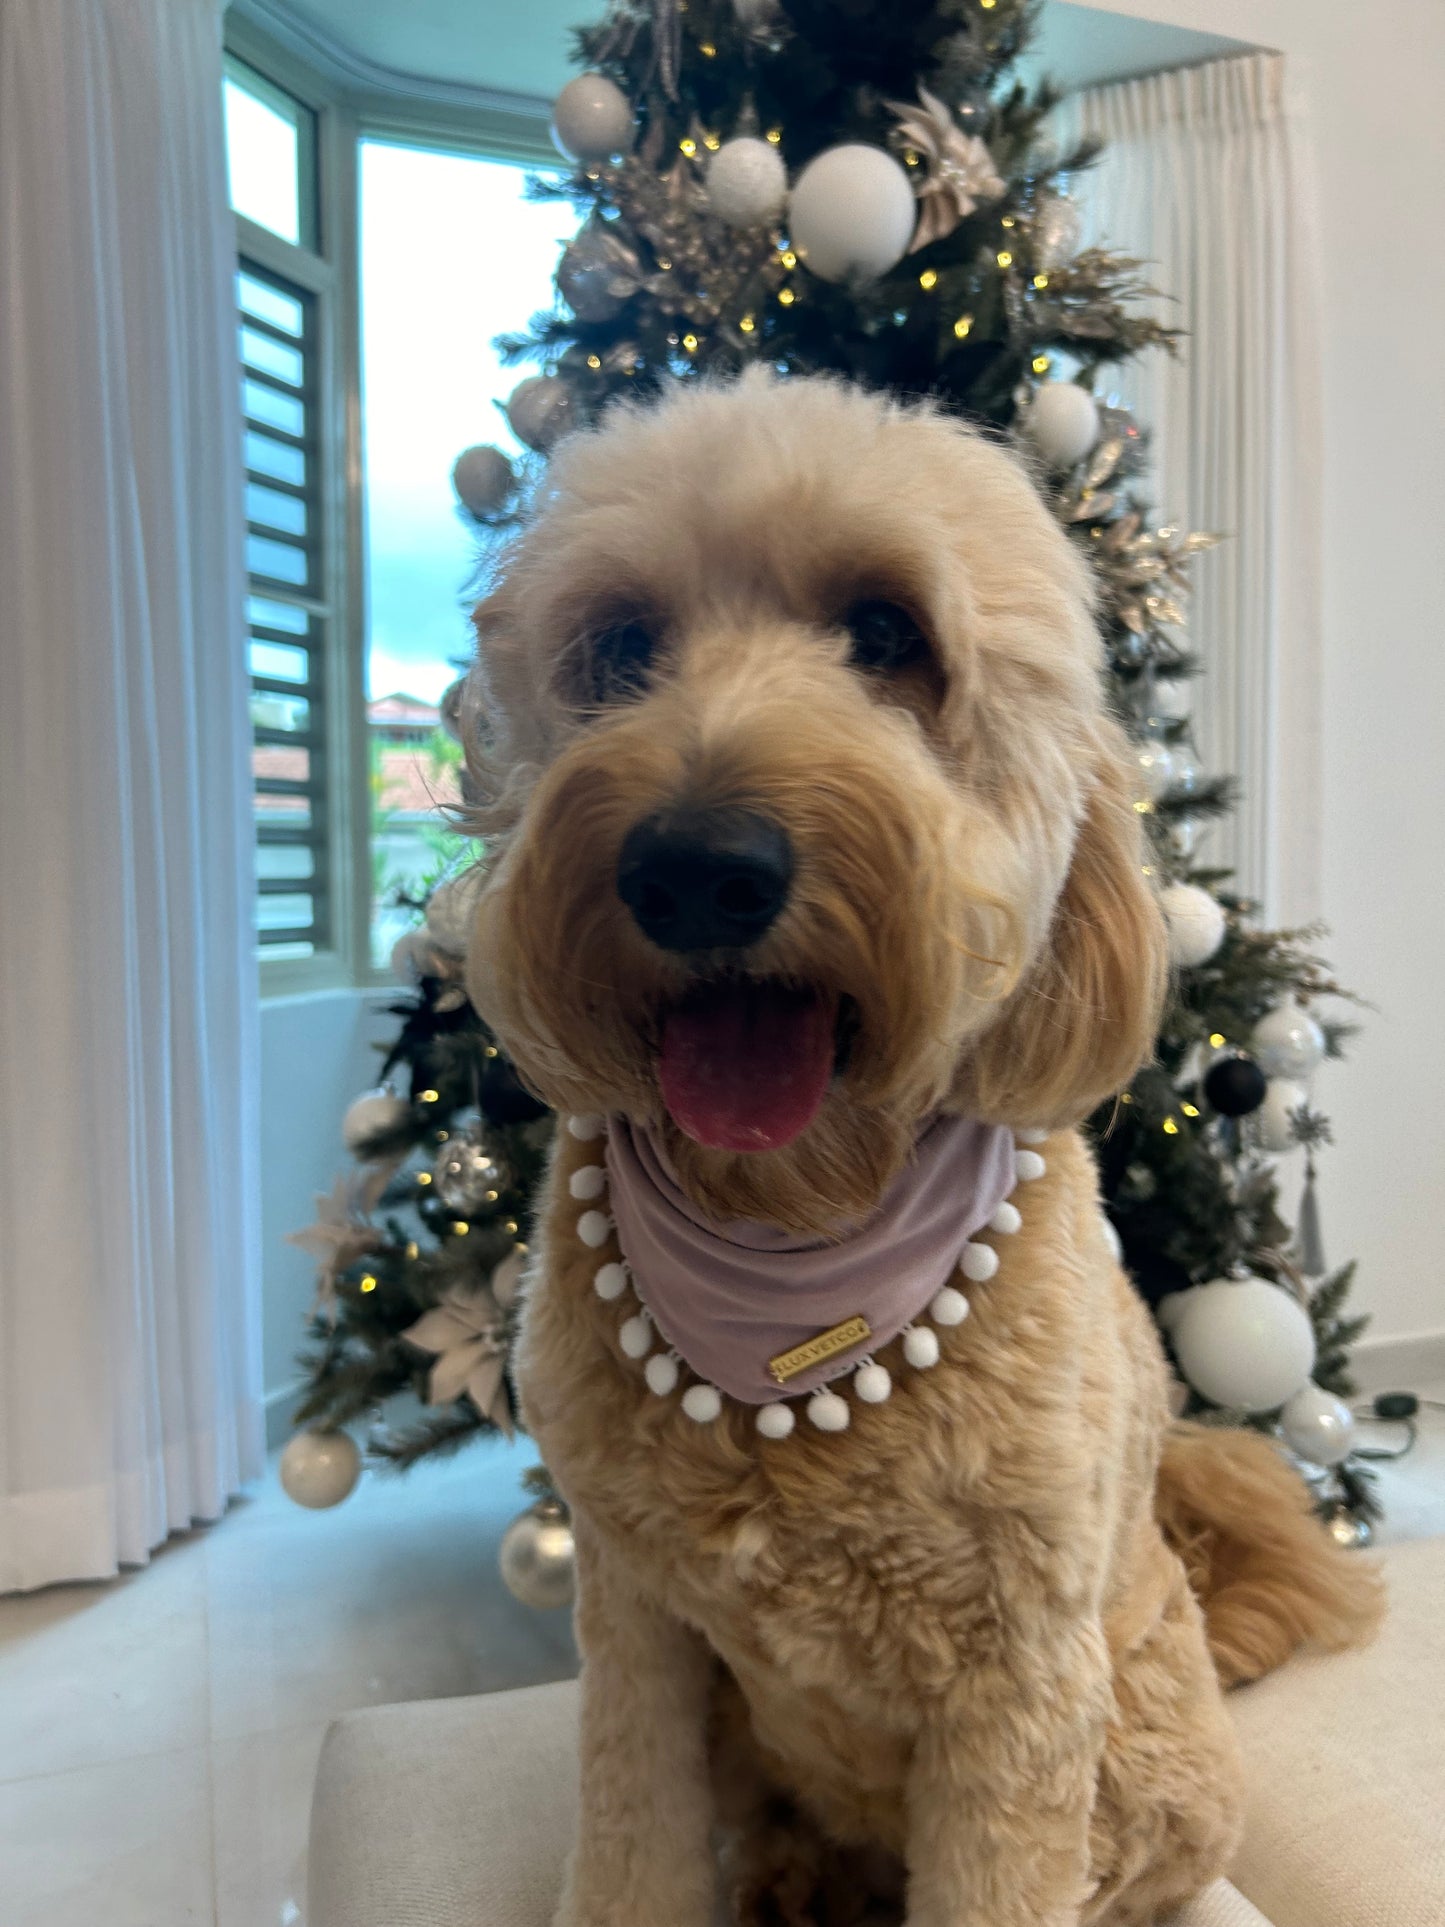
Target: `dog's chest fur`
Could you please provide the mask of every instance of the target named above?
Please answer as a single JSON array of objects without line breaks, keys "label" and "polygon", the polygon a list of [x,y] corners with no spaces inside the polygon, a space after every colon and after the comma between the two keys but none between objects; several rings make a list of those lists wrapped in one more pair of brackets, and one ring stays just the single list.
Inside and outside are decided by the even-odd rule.
[{"label": "dog's chest fur", "polygon": [[1001,1242],[1001,1268],[987,1284],[971,1286],[972,1316],[942,1337],[941,1362],[926,1372],[903,1364],[896,1342],[879,1355],[894,1373],[895,1393],[883,1406],[853,1405],[847,1432],[820,1435],[803,1419],[787,1440],[760,1439],[753,1410],[727,1402],[718,1421],[702,1426],[646,1387],[641,1365],[623,1356],[616,1335],[632,1304],[599,1302],[591,1281],[602,1258],[577,1241],[566,1179],[589,1152],[562,1137],[544,1214],[541,1261],[524,1313],[520,1376],[525,1417],[564,1496],[625,1563],[633,1584],[701,1632],[740,1685],[764,1750],[830,1804],[841,1831],[864,1799],[877,1838],[877,1803],[865,1789],[881,1780],[897,1791],[919,1699],[946,1691],[963,1666],[1005,1663],[1011,1643],[1029,1640],[1032,1619],[1063,1605],[1083,1619],[1107,1605],[1133,1568],[1132,1521],[1147,1514],[1164,1403],[1158,1343],[1103,1241],[1091,1159],[1069,1133],[1050,1140],[1047,1176],[1029,1187],[1021,1232]]}]

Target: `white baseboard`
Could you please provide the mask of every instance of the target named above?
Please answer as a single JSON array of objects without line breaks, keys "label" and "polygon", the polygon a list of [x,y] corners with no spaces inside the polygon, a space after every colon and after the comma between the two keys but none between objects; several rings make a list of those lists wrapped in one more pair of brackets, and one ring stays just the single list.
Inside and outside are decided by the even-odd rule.
[{"label": "white baseboard", "polygon": [[1428,1384],[1445,1382],[1445,1328],[1429,1331],[1377,1338],[1364,1338],[1352,1349],[1350,1367],[1362,1393],[1368,1396],[1392,1390],[1418,1391]]},{"label": "white baseboard", "polygon": [[294,1429],[292,1415],[299,1401],[304,1382],[298,1380],[265,1393],[263,1400],[266,1448],[268,1452],[275,1450],[285,1443]]}]

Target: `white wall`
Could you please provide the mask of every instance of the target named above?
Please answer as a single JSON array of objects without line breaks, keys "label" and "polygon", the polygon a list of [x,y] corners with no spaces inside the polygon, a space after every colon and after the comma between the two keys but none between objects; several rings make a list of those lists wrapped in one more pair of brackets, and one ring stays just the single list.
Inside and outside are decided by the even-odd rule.
[{"label": "white wall", "polygon": [[1342,979],[1377,1005],[1347,1065],[1327,1069],[1319,1095],[1336,1120],[1337,1143],[1321,1169],[1327,1249],[1360,1257],[1359,1307],[1373,1312],[1375,1338],[1445,1331],[1445,1028],[1445,857],[1445,619],[1439,558],[1445,521],[1445,359],[1439,347],[1445,285],[1440,209],[1445,205],[1445,9],[1440,0],[1400,0],[1372,9],[1344,0],[1108,0],[1109,9],[1282,49],[1310,144],[1305,160],[1315,186],[1319,254],[1324,472],[1321,795],[1297,799],[1297,808],[1320,811],[1324,854],[1320,911],[1333,927],[1327,949]]},{"label": "white wall", "polygon": [[350,1161],[340,1139],[340,1119],[353,1097],[376,1083],[380,1058],[371,1043],[392,1040],[397,1022],[384,1012],[393,993],[338,990],[269,1000],[262,1007],[261,1138],[263,1263],[263,1361],[269,1443],[287,1436],[293,1389],[299,1376],[295,1362],[314,1289],[314,1262],[307,1253],[285,1242],[287,1235],[314,1220],[314,1193],[327,1192]]}]

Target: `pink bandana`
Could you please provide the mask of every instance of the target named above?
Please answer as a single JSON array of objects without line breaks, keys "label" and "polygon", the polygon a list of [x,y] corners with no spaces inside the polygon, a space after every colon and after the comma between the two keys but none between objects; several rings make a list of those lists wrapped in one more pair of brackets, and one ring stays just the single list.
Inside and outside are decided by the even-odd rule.
[{"label": "pink bandana", "polygon": [[[890,1185],[875,1213],[832,1240],[798,1238],[760,1223],[710,1221],[686,1198],[652,1135],[617,1116],[608,1121],[606,1153],[612,1217],[638,1296],[663,1337],[697,1377],[746,1404],[759,1405],[807,1393],[850,1370],[909,1326],[948,1284],[974,1233],[994,1219],[1021,1174],[1010,1130],[959,1117],[940,1116],[919,1137],[913,1157]],[[867,1326],[855,1340],[781,1382],[768,1368],[776,1360],[860,1318]]]}]

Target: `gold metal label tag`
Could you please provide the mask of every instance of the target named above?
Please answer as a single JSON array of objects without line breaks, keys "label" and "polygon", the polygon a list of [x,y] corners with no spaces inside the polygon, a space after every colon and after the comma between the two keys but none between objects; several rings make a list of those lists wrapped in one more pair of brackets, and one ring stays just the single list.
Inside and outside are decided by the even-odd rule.
[{"label": "gold metal label tag", "polygon": [[768,1366],[769,1372],[778,1384],[782,1385],[811,1367],[854,1347],[872,1336],[867,1319],[859,1314],[849,1319],[786,1352],[771,1359]]}]

